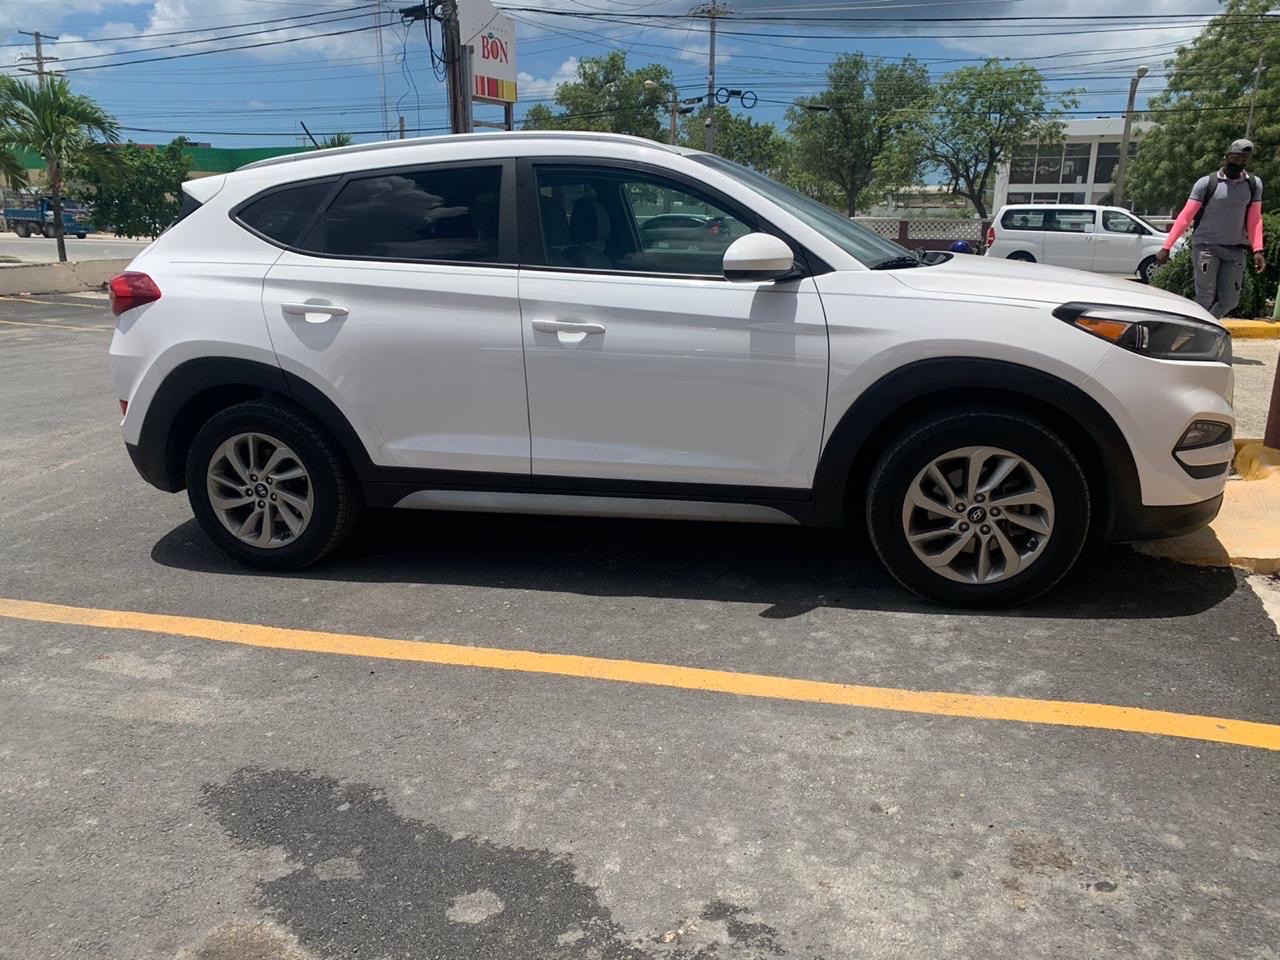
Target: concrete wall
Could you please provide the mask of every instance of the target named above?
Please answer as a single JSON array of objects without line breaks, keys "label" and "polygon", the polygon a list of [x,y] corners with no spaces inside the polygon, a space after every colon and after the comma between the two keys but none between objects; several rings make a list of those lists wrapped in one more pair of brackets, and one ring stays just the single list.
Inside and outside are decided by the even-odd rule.
[{"label": "concrete wall", "polygon": [[103,289],[107,280],[127,267],[130,259],[112,259],[69,262],[64,263],[12,264],[0,264],[0,297],[21,294],[66,293]]}]

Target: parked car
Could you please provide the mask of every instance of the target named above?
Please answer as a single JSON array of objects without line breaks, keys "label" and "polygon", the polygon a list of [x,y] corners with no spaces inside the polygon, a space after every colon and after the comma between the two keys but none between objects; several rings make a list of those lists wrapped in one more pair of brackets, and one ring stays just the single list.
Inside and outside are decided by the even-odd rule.
[{"label": "parked car", "polygon": [[[767,177],[717,156],[617,135],[534,132],[397,141],[277,158],[185,184],[184,216],[109,283],[117,325],[109,352],[126,445],[140,475],[165,492],[185,489],[204,532],[233,558],[267,568],[298,568],[337,549],[367,506],[865,526],[884,566],[908,588],[944,604],[995,605],[1025,601],[1052,586],[1075,564],[1087,537],[1120,542],[1189,533],[1217,514],[1232,453],[1230,334],[1207,313],[1182,297],[1095,274],[946,253],[927,262]],[[630,201],[636,195],[709,210],[739,236],[726,250],[646,247]]]},{"label": "parked car", "polygon": [[1101,273],[1135,276],[1148,284],[1157,269],[1156,256],[1168,235],[1131,212],[1117,207],[1076,205],[1006,205],[998,211],[987,234],[987,256],[1045,264]]}]

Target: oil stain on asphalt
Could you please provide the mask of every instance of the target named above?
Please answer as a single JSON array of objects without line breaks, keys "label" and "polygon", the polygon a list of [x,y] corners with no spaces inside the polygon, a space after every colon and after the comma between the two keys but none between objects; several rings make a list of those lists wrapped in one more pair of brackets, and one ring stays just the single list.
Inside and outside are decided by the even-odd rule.
[{"label": "oil stain on asphalt", "polygon": [[[294,957],[298,948],[317,958],[413,958],[440,960],[751,960],[779,957],[820,960],[813,949],[792,947],[776,929],[756,919],[743,907],[718,900],[706,904],[699,917],[675,930],[639,937],[629,936],[611,916],[594,889],[576,879],[572,859],[546,851],[504,847],[473,837],[456,838],[434,826],[398,815],[382,792],[369,784],[343,782],[306,772],[247,768],[220,784],[206,786],[202,805],[240,845],[252,848],[279,847],[295,869],[280,878],[259,882],[258,894],[282,947],[261,956]],[[220,939],[244,933],[224,930],[186,952],[188,956],[221,960]]]}]

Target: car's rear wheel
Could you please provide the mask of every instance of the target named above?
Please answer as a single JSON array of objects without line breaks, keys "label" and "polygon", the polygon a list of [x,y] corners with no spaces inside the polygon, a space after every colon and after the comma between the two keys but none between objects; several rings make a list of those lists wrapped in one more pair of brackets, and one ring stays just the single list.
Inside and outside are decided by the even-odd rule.
[{"label": "car's rear wheel", "polygon": [[355,482],[339,448],[320,427],[291,406],[270,401],[248,401],[218,412],[198,432],[189,451],[186,474],[188,495],[195,517],[212,541],[233,558],[252,565],[275,569],[296,569],[315,563],[336,549],[353,529],[361,509]]},{"label": "car's rear wheel", "polygon": [[1016,251],[1008,255],[1007,259],[1016,261],[1036,263],[1035,257],[1031,253],[1024,251]]},{"label": "car's rear wheel", "polygon": [[932,415],[916,423],[883,453],[871,476],[867,500],[867,522],[873,546],[888,570],[903,584],[923,597],[952,606],[1007,606],[1028,601],[1056,584],[1077,560],[1085,541],[1090,519],[1090,492],[1080,463],[1060,437],[1034,418],[1000,408],[973,408]]},{"label": "car's rear wheel", "polygon": [[1159,268],[1159,264],[1154,256],[1151,256],[1142,261],[1137,272],[1142,283],[1151,284]]}]

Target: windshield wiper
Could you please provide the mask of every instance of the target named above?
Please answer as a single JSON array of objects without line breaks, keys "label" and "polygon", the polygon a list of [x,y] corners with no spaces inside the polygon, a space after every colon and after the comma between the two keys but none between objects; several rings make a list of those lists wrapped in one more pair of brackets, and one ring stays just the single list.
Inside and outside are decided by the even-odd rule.
[{"label": "windshield wiper", "polygon": [[920,259],[913,255],[887,257],[870,265],[869,269],[874,270],[879,270],[909,268],[918,267],[923,265]]}]

